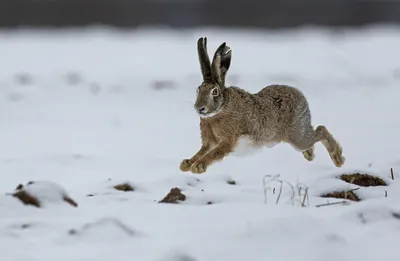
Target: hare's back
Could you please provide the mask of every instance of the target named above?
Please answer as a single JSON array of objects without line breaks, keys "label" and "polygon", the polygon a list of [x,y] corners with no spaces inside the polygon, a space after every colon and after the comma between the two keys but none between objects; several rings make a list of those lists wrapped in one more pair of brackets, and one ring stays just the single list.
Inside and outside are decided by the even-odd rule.
[{"label": "hare's back", "polygon": [[295,110],[304,109],[308,108],[308,103],[303,93],[298,89],[294,87],[286,85],[269,85],[264,88],[255,94],[261,98],[271,102],[278,108],[282,110],[289,110],[287,111]]},{"label": "hare's back", "polygon": [[271,113],[275,115],[275,117],[278,121],[281,128],[286,128],[295,124],[298,124],[300,119],[304,119],[307,124],[310,122],[311,118],[309,107],[307,100],[303,93],[297,88],[286,85],[271,85],[264,88],[255,95],[259,96],[262,99],[266,101],[266,103],[271,105],[273,111]]},{"label": "hare's back", "polygon": [[270,85],[265,87],[255,94],[261,97],[271,97],[282,98],[286,100],[299,101],[304,99],[305,100],[306,99],[303,93],[298,89],[294,87],[287,85],[283,85],[273,84],[275,85]]}]

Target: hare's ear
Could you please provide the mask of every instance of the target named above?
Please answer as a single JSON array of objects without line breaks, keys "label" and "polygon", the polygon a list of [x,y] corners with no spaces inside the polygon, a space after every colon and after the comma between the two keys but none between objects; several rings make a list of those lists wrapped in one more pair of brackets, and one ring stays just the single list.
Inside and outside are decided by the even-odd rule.
[{"label": "hare's ear", "polygon": [[197,43],[198,57],[201,68],[202,76],[203,74],[203,79],[205,82],[209,82],[211,79],[211,69],[210,60],[207,51],[207,38],[205,37],[203,38],[199,38]]},{"label": "hare's ear", "polygon": [[214,55],[211,67],[211,71],[212,79],[221,86],[224,87],[226,74],[230,66],[231,58],[231,49],[227,46],[225,42],[219,46]]},{"label": "hare's ear", "polygon": [[221,58],[221,79],[224,84],[225,84],[225,79],[228,71],[230,67],[231,62],[232,50],[227,46],[226,45],[227,50],[222,53],[224,53]]}]

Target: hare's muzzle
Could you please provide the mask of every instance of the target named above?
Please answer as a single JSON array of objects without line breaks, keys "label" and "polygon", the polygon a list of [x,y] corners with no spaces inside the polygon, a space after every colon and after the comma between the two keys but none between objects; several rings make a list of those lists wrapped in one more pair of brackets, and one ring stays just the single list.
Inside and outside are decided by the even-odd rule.
[{"label": "hare's muzzle", "polygon": [[205,115],[206,113],[206,107],[202,106],[204,107],[201,107],[197,108],[197,112],[201,115]]}]

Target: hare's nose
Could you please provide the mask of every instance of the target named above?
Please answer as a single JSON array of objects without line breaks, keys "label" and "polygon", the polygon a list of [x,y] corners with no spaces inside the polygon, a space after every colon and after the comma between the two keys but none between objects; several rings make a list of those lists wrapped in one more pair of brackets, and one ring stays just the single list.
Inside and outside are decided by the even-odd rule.
[{"label": "hare's nose", "polygon": [[198,109],[199,114],[200,113],[204,113],[206,108],[205,107],[201,107],[199,108]]}]

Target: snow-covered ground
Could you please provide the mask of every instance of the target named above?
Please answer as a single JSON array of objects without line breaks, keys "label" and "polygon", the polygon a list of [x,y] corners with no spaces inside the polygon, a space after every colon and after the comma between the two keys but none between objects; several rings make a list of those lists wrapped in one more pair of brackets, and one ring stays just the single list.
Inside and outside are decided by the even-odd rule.
[{"label": "snow-covered ground", "polygon": [[[192,31],[148,30],[118,32],[102,28],[60,31],[0,31],[0,256],[3,261],[92,260],[100,261],[120,259],[148,261],[261,261],[270,260],[327,261],[331,260],[354,261],[399,260],[398,248],[400,237],[400,119],[399,115],[400,83],[400,28],[377,27],[360,30],[334,31],[311,29],[252,32],[212,29]],[[233,51],[232,62],[227,82],[254,92],[271,83],[290,84],[300,88],[308,97],[315,125],[324,124],[341,143],[346,162],[342,168],[336,168],[321,144],[316,145],[316,158],[310,163],[288,145],[282,144],[247,157],[230,157],[212,166],[202,176],[179,171],[180,160],[192,156],[200,147],[199,119],[192,107],[201,78],[196,51],[196,40],[207,35],[210,55],[221,42],[226,41]],[[339,189],[346,190],[358,187],[336,179],[336,175],[356,171],[372,173],[387,181],[390,186],[361,188],[356,192],[364,201],[347,205],[315,206],[340,200],[322,198],[318,195]],[[30,181],[40,181],[48,187],[40,194],[44,197],[58,197],[57,192],[66,193],[79,204],[77,209],[54,199],[41,208],[24,205],[10,195],[18,184]],[[157,204],[174,187],[180,188],[187,198],[182,204]],[[301,208],[302,195],[293,195],[288,183],[308,189],[309,198]],[[278,174],[284,182],[280,199],[276,205],[280,182],[270,182],[264,194],[263,180]],[[114,190],[113,186],[125,181],[130,182],[136,191],[126,192]],[[390,176],[390,168],[394,169],[394,181]],[[236,181],[236,185],[227,184],[230,179]]]}]

